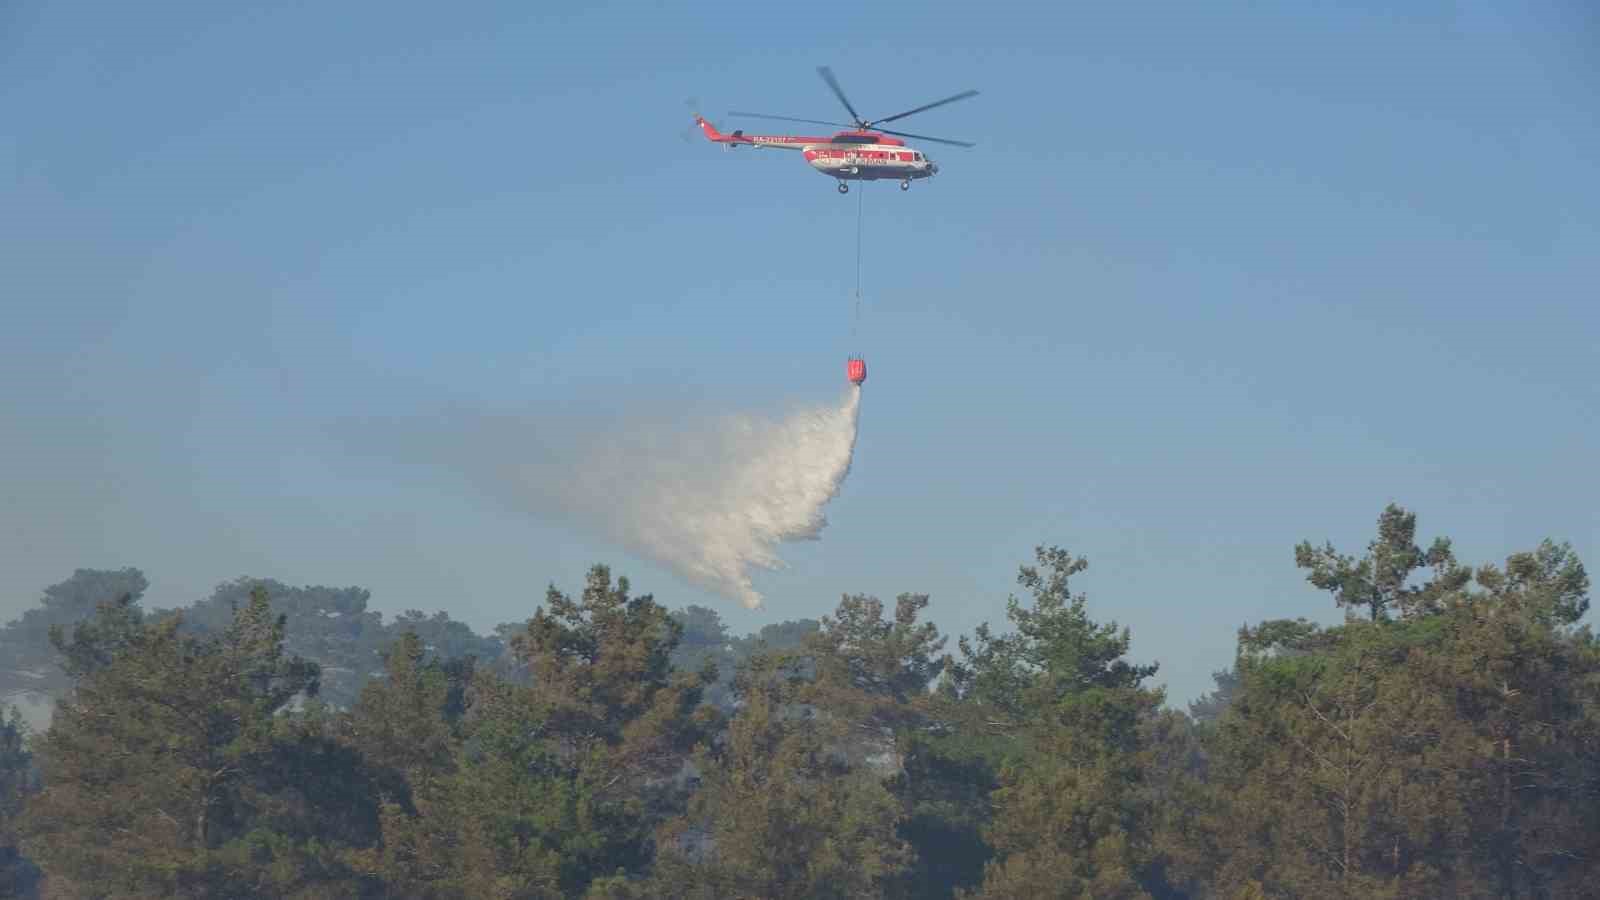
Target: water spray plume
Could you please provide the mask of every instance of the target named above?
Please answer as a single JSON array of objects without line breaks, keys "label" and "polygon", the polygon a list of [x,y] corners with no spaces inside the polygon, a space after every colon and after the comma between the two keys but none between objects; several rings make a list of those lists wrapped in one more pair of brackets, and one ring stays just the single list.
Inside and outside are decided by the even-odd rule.
[{"label": "water spray plume", "polygon": [[764,600],[751,581],[752,569],[784,569],[776,550],[783,541],[818,540],[827,522],[821,510],[836,496],[850,468],[857,435],[861,388],[852,384],[838,405],[803,409],[775,421],[746,415],[729,417],[698,426],[627,426],[624,430],[581,440],[573,452],[546,454],[536,462],[517,464],[508,472],[511,491],[530,512],[543,513],[555,509],[637,553],[657,561],[690,582],[756,609]]}]

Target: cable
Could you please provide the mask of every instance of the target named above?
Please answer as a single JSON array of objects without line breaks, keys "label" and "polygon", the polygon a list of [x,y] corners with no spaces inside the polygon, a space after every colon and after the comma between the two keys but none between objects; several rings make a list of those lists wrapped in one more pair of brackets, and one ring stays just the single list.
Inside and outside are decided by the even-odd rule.
[{"label": "cable", "polygon": [[864,184],[862,189],[858,191],[858,215],[856,248],[857,252],[856,267],[856,281],[854,319],[852,323],[851,336],[853,343],[857,338],[857,331],[859,327],[861,307],[861,274],[864,190]]}]

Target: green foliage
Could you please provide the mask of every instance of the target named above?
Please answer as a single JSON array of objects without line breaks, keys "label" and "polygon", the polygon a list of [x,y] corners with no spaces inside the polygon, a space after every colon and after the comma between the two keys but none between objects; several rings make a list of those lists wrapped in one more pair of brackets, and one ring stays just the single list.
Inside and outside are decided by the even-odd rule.
[{"label": "green foliage", "polygon": [[353,703],[367,677],[381,666],[380,650],[390,639],[378,612],[366,609],[371,594],[362,588],[292,587],[272,579],[241,578],[218,585],[209,598],[184,611],[183,620],[187,630],[201,634],[218,634],[230,626],[237,611],[259,593],[267,598],[272,615],[283,617],[285,647],[288,652],[320,663],[322,697],[336,706],[345,707]]},{"label": "green foliage", "polygon": [[1069,593],[1069,577],[1087,569],[1087,560],[1072,557],[1061,548],[1037,548],[1037,566],[1022,566],[1017,580],[1033,594],[1032,608],[1025,607],[1015,596],[1008,598],[1007,613],[1016,633],[997,637],[985,624],[977,627],[973,641],[963,638],[959,644],[966,660],[955,668],[953,682],[959,695],[990,705],[1016,719],[1026,718],[1033,710],[1047,709],[1091,689],[1120,690],[1134,687],[1157,671],[1157,664],[1138,666],[1123,659],[1131,641],[1130,633],[1112,623],[1097,625],[1088,618],[1086,597]]},{"label": "green foliage", "polygon": [[212,639],[181,634],[177,617],[132,627],[122,606],[106,605],[97,619],[76,629],[71,641],[57,635],[66,658],[93,662],[75,667],[79,677],[72,698],[63,702],[38,746],[44,786],[29,802],[20,822],[24,846],[55,883],[143,896],[231,896],[243,884],[264,895],[287,895],[322,883],[358,880],[342,862],[343,847],[376,839],[375,793],[366,782],[360,760],[326,737],[276,717],[295,698],[316,694],[316,666],[283,654],[283,620],[271,617],[265,593],[257,592],[222,634]]},{"label": "green foliage", "polygon": [[412,608],[401,614],[385,627],[386,639],[391,644],[405,634],[415,634],[421,639],[423,648],[430,657],[446,661],[470,659],[488,661],[496,660],[504,652],[504,646],[498,639],[477,636],[465,623],[451,619],[447,612],[439,611],[430,616]]},{"label": "green foliage", "polygon": [[1514,554],[1508,557],[1503,570],[1490,566],[1481,567],[1476,574],[1478,582],[1493,595],[1501,605],[1544,624],[1558,627],[1575,625],[1589,609],[1588,591],[1590,584],[1585,569],[1567,544],[1544,540],[1535,551]]},{"label": "green foliage", "polygon": [[[505,649],[501,640],[479,636],[441,611],[430,616],[410,609],[385,626],[380,613],[368,609],[369,593],[362,588],[292,587],[271,579],[241,578],[220,584],[207,599],[181,610],[185,634],[217,636],[229,627],[238,608],[248,603],[252,590],[265,590],[273,613],[284,617],[286,650],[320,664],[320,697],[336,707],[347,708],[354,702],[365,682],[381,669],[383,651],[404,632],[420,634],[429,653],[444,660],[479,660],[493,664]],[[94,655],[115,652],[116,631],[139,627],[140,622],[178,615],[179,609],[144,610],[139,603],[148,583],[137,569],[76,571],[72,578],[46,589],[41,604],[0,630],[0,696],[19,693],[54,699],[66,693],[83,669],[104,663]],[[83,658],[63,657],[50,636],[55,633],[64,640],[78,627],[108,629],[107,634],[69,642]],[[120,610],[118,621],[104,620],[98,612],[108,604]]]},{"label": "green foliage", "polygon": [[887,785],[901,801],[903,813],[897,832],[917,854],[911,866],[895,883],[892,895],[913,898],[950,897],[959,889],[971,889],[979,885],[994,852],[984,833],[993,816],[993,794],[1000,786],[1000,771],[1013,750],[1013,738],[989,728],[976,704],[955,704],[935,698],[926,728],[904,729],[896,736],[902,756],[902,769]]},{"label": "green foliage", "polygon": [[806,700],[815,698],[784,658],[757,655],[738,676],[737,691],[743,705],[715,750],[703,751],[695,760],[704,780],[687,816],[662,829],[666,853],[657,883],[687,887],[690,896],[755,896],[771,898],[846,898],[882,896],[886,886],[909,862],[909,850],[895,833],[900,807],[877,773],[851,761],[844,747],[852,735],[848,720],[824,713]]},{"label": "green foliage", "polygon": [[661,774],[674,770],[676,763],[657,756],[692,744],[714,717],[709,711],[696,710],[705,682],[699,673],[674,672],[669,660],[681,637],[681,628],[650,595],[630,596],[626,577],[613,584],[606,566],[594,566],[581,597],[575,600],[551,586],[545,603],[511,644],[512,652],[528,666],[534,680],[528,696],[545,717],[546,727],[576,745],[601,746],[618,753],[617,766],[666,766]]},{"label": "green foliage", "polygon": [[1135,665],[1124,658],[1131,640],[1128,630],[1090,620],[1084,596],[1070,594],[1069,578],[1087,568],[1087,562],[1055,547],[1036,550],[1037,566],[1022,566],[1017,581],[1032,593],[1031,609],[1012,596],[1007,607],[1015,633],[999,637],[980,626],[974,642],[961,644],[966,660],[957,670],[955,694],[990,708],[1015,734],[1023,751],[1002,765],[993,799],[994,817],[983,831],[996,856],[986,866],[980,897],[1090,896],[1097,897],[1145,897],[1147,884],[1159,879],[1160,864],[1155,851],[1156,805],[1145,785],[1156,758],[1145,736],[1160,709],[1162,694],[1141,686],[1156,670],[1156,665]]},{"label": "green foliage", "polygon": [[670,615],[682,628],[681,639],[670,659],[672,667],[679,671],[704,673],[715,678],[708,680],[702,701],[725,713],[733,713],[735,700],[733,683],[737,668],[756,654],[780,652],[799,648],[807,638],[819,629],[820,623],[809,618],[765,625],[758,633],[741,638],[731,636],[718,613],[710,608],[692,605]]},{"label": "green foliage", "polygon": [[450,897],[548,897],[622,895],[651,863],[653,829],[685,802],[676,780],[694,747],[716,723],[716,713],[701,704],[703,675],[674,671],[669,663],[683,627],[648,595],[632,596],[626,578],[613,582],[608,568],[596,565],[588,574],[585,590],[576,598],[550,587],[545,603],[519,632],[505,634],[526,679],[507,679],[486,668],[471,673],[458,718],[453,713],[449,666],[425,662],[420,637],[405,637],[390,655],[385,683],[369,686],[353,713],[358,743],[366,742],[368,756],[406,774],[410,796],[388,800],[383,815],[385,846],[378,866],[391,886],[410,895]]},{"label": "green foliage", "polygon": [[[1279,896],[1568,896],[1593,880],[1600,851],[1594,800],[1600,798],[1600,766],[1592,749],[1600,739],[1596,705],[1600,659],[1588,634],[1566,629],[1587,605],[1587,577],[1568,549],[1546,542],[1536,552],[1510,556],[1505,571],[1487,566],[1476,571],[1477,591],[1447,553],[1421,554],[1408,547],[1415,517],[1390,506],[1366,561],[1314,559],[1313,584],[1364,598],[1373,620],[1324,630],[1304,622],[1271,622],[1241,631],[1236,696],[1208,738],[1208,823],[1197,829],[1214,865],[1199,867],[1216,889]],[[1444,573],[1417,587],[1404,581],[1418,563],[1434,565]],[[1401,620],[1389,621],[1389,608],[1399,608]]]},{"label": "green foliage", "polygon": [[[923,594],[844,596],[832,614],[733,638],[715,610],[695,605],[673,613],[596,565],[576,598],[552,587],[532,617],[483,639],[446,615],[410,611],[385,626],[360,589],[298,588],[240,579],[182,615],[141,608],[142,575],[80,571],[0,636],[33,681],[48,659],[63,699],[50,729],[29,741],[16,714],[0,724],[0,893],[72,897],[722,898],[727,897],[1563,897],[1589,894],[1600,874],[1600,642],[1578,622],[1589,607],[1587,574],[1569,545],[1551,542],[1474,569],[1457,563],[1447,538],[1417,546],[1414,514],[1391,504],[1361,558],[1300,543],[1295,562],[1348,613],[1340,626],[1280,617],[1239,628],[1235,659],[1184,715],[1147,684],[1157,666],[1130,661],[1128,629],[1095,621],[1069,583],[1088,563],[1052,546],[1020,569],[1005,634],[982,625],[949,656]],[[326,675],[342,669],[335,698],[324,700]]]},{"label": "green foliage", "polygon": [[878,599],[857,594],[844,597],[833,615],[822,619],[819,630],[807,636],[802,643],[803,652],[816,663],[818,683],[832,683],[837,689],[858,692],[864,697],[886,701],[897,707],[921,700],[946,663],[939,655],[946,642],[932,623],[916,621],[929,602],[927,595],[901,594],[897,599],[893,623],[883,619],[884,606]]},{"label": "green foliage", "polygon": [[0,718],[0,834],[8,834],[3,829],[13,821],[22,808],[24,799],[34,788],[35,776],[32,765],[32,756],[27,747],[26,741],[29,731],[19,712],[13,707],[4,718]]},{"label": "green foliage", "polygon": [[28,796],[37,789],[37,774],[34,769],[32,755],[27,748],[28,728],[14,707],[5,718],[0,718],[0,897],[22,897],[30,892],[37,877],[36,868],[20,854],[17,820]]},{"label": "green foliage", "polygon": [[735,654],[741,660],[759,653],[778,653],[802,647],[807,637],[820,630],[821,623],[810,618],[786,621],[765,626],[756,633],[734,642]]},{"label": "green foliage", "polygon": [[92,618],[103,604],[117,604],[135,610],[149,584],[140,570],[127,568],[120,570],[77,569],[71,578],[46,588],[39,605],[0,629],[0,697],[22,689],[54,696],[67,688],[71,679],[58,668],[56,651],[51,640],[52,631]]},{"label": "green foliage", "polygon": [[1188,704],[1188,714],[1195,722],[1205,725],[1216,721],[1232,702],[1239,685],[1238,674],[1231,668],[1213,671],[1214,689],[1196,699]]},{"label": "green foliage", "polygon": [[[741,665],[733,688],[741,706],[722,739],[696,757],[703,782],[689,813],[664,831],[665,855],[656,882],[690,884],[693,896],[872,897],[901,892],[915,882],[913,849],[901,831],[910,805],[927,806],[927,798],[911,798],[905,767],[907,742],[916,740],[927,722],[930,684],[941,673],[943,639],[933,625],[917,621],[929,600],[924,594],[898,596],[891,621],[877,598],[845,595],[835,613],[815,624],[787,623]],[[792,644],[788,651],[770,652],[772,644]]]},{"label": "green foliage", "polygon": [[404,633],[386,653],[384,679],[368,681],[350,716],[355,743],[373,762],[401,772],[439,772],[449,770],[454,739],[447,712],[452,700],[452,673],[439,660],[428,660],[422,639],[414,633]]},{"label": "green foliage", "polygon": [[[1378,535],[1368,546],[1368,553],[1360,560],[1337,552],[1330,543],[1319,549],[1304,541],[1295,548],[1296,566],[1310,571],[1306,579],[1317,588],[1333,593],[1337,605],[1348,610],[1365,608],[1373,622],[1388,616],[1391,610],[1398,610],[1402,616],[1411,617],[1437,612],[1450,593],[1460,590],[1472,579],[1471,571],[1456,564],[1449,539],[1439,537],[1425,553],[1415,543],[1416,515],[1390,503],[1378,519]],[[1435,576],[1422,585],[1409,584],[1415,572],[1425,567],[1434,568]]]},{"label": "green foliage", "polygon": [[680,629],[680,638],[670,657],[670,664],[674,670],[702,673],[707,685],[703,695],[703,702],[723,710],[731,708],[731,679],[737,664],[732,648],[732,639],[716,610],[692,604],[683,610],[671,612],[671,617]]},{"label": "green foliage", "polygon": [[72,624],[70,640],[63,625],[52,625],[49,631],[49,640],[58,653],[61,670],[72,679],[79,679],[110,666],[115,659],[140,639],[146,617],[130,595],[124,595],[117,599],[101,603],[94,618]]}]

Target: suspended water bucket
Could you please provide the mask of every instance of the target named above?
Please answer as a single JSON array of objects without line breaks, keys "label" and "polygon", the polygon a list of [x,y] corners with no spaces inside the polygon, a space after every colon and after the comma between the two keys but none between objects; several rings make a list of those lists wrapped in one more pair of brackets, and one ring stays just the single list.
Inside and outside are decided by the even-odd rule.
[{"label": "suspended water bucket", "polygon": [[863,359],[855,358],[850,358],[847,363],[847,376],[849,381],[854,384],[859,386],[863,383],[866,377],[866,367]]}]

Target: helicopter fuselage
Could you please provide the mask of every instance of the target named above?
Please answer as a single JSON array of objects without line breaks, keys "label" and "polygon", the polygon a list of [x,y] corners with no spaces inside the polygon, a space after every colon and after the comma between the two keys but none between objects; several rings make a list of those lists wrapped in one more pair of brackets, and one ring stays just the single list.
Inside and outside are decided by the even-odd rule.
[{"label": "helicopter fuselage", "polygon": [[804,158],[813,169],[831,177],[847,180],[871,180],[888,179],[899,180],[928,178],[937,173],[937,166],[921,152],[906,146],[882,146],[851,144],[829,144],[806,148],[803,152]]},{"label": "helicopter fuselage", "polygon": [[778,135],[747,135],[739,131],[724,135],[706,120],[697,116],[697,122],[709,140],[731,149],[741,147],[799,150],[810,167],[817,172],[842,181],[897,180],[903,183],[931,177],[938,173],[938,166],[922,152],[896,138],[871,132],[843,132],[830,136]]}]

